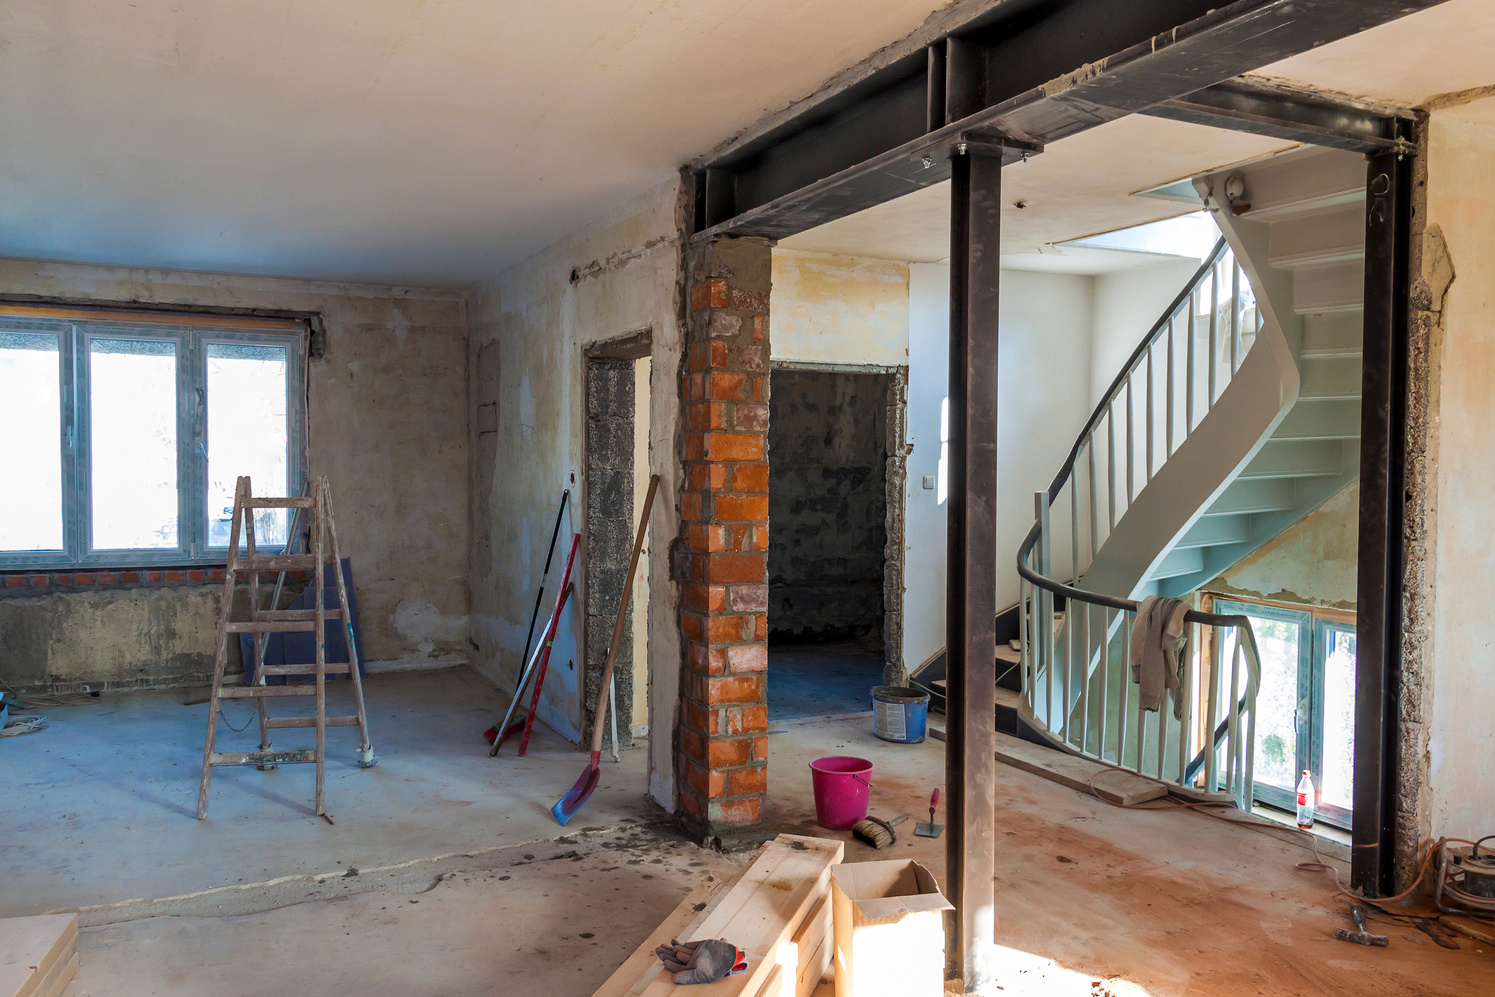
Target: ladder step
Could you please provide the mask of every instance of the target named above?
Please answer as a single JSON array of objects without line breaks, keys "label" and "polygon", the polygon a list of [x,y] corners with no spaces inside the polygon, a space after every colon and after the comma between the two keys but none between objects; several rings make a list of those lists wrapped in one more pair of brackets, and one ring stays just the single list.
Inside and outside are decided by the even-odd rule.
[{"label": "ladder step", "polygon": [[251,686],[227,686],[219,690],[220,699],[243,699],[264,697],[307,696],[316,695],[316,686],[309,685]]},{"label": "ladder step", "polygon": [[234,572],[259,571],[263,572],[296,571],[315,571],[317,567],[317,558],[315,554],[259,555],[251,557],[238,557],[228,563],[228,570]]},{"label": "ladder step", "polygon": [[314,497],[251,497],[245,501],[245,506],[249,508],[290,509],[298,508],[307,509],[314,508]]},{"label": "ladder step", "polygon": [[[283,610],[261,610],[256,618],[261,621],[272,621],[276,620],[293,621],[314,621],[316,617],[316,609],[287,609]],[[329,620],[341,619],[341,608],[329,607],[324,610],[325,618]]]},{"label": "ladder step", "polygon": [[211,753],[209,757],[209,765],[271,765],[305,763],[316,763],[318,753],[313,749],[305,750],[245,752],[241,753]]},{"label": "ladder step", "polygon": [[229,622],[226,626],[226,632],[231,633],[259,633],[314,632],[316,628],[316,620],[302,621],[271,621],[262,621]]},{"label": "ladder step", "polygon": [[[315,673],[315,665],[307,664],[294,664],[290,665],[265,665],[260,671],[265,675],[310,675]],[[350,673],[351,667],[349,663],[329,663],[324,665],[324,675],[345,675]]]},{"label": "ladder step", "polygon": [[[282,718],[266,718],[266,728],[314,728],[316,724],[316,717],[284,717]],[[358,716],[327,716],[325,720],[326,727],[349,727],[358,725]]]}]

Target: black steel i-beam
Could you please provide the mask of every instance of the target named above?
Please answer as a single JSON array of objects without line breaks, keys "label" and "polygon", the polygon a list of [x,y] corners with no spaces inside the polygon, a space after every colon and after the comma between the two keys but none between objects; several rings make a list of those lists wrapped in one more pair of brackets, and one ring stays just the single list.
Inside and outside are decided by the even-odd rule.
[{"label": "black steel i-beam", "polygon": [[[697,239],[727,234],[782,238],[949,179],[948,150],[963,133],[1020,139],[1037,148],[1125,115],[1157,109],[1175,116],[1203,115],[1259,130],[1292,128],[1304,109],[1279,94],[1205,94],[1191,102],[1185,99],[1255,69],[1445,1],[1439,0],[1174,0],[1122,3],[1106,0],[970,0],[938,15],[944,28],[934,35],[917,33],[827,84],[815,95],[690,164],[698,179]],[[1329,99],[1317,98],[1294,134],[1296,140],[1344,146]],[[1350,141],[1382,137],[1364,131],[1355,113],[1345,115]]]},{"label": "black steel i-beam", "polygon": [[[1397,766],[1402,624],[1405,467],[1412,180],[1413,158],[1395,151],[1368,156],[1366,202],[1365,279],[1357,598],[1356,682],[1351,887],[1373,897],[1394,893]],[[1399,138],[1410,138],[1404,123]]]},{"label": "black steel i-beam", "polygon": [[947,940],[947,970],[958,974],[970,993],[993,983],[992,957],[994,937],[995,675],[998,310],[1002,150],[959,146],[952,160],[949,382],[949,496],[947,516],[947,602],[946,887],[955,910],[955,929]]}]

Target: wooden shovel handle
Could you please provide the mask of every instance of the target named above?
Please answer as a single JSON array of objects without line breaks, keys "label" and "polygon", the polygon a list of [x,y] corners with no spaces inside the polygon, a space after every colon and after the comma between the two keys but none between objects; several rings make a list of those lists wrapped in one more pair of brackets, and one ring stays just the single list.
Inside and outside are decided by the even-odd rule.
[{"label": "wooden shovel handle", "polygon": [[591,751],[595,756],[601,749],[608,694],[628,610],[634,576],[648,524],[653,501],[660,481],[660,475],[652,475],[640,518],[618,611],[611,644],[602,675],[595,714]]}]

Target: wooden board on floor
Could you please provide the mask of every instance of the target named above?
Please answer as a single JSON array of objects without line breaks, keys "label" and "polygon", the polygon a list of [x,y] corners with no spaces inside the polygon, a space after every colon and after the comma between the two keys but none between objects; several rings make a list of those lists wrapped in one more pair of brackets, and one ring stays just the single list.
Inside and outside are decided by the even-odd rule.
[{"label": "wooden board on floor", "polygon": [[77,972],[77,916],[69,914],[0,919],[0,997],[57,997]]},{"label": "wooden board on floor", "polygon": [[[713,997],[790,997],[798,980],[798,966],[784,968],[781,961],[792,950],[788,943],[828,891],[830,869],[842,859],[845,844],[839,840],[781,834],[766,844],[742,871],[736,883],[716,895],[714,906],[704,910],[683,932],[668,931],[670,920],[649,937],[725,938],[746,952],[749,963],[748,971],[728,978],[713,987]],[[651,951],[658,941],[647,941],[607,982],[595,997],[665,997],[679,990]],[[642,963],[645,968],[625,990],[616,988]],[[685,913],[678,907],[674,918]]]},{"label": "wooden board on floor", "polygon": [[796,953],[797,974],[794,990],[794,997],[810,997],[829,970],[832,953],[832,907],[830,895],[821,898],[793,935],[792,943]]},{"label": "wooden board on floor", "polygon": [[1106,771],[1111,767],[1060,750],[1048,748],[999,732],[997,736],[996,759],[1004,763],[1038,775],[1087,794],[1093,789],[1096,795],[1111,802],[1127,806],[1149,801],[1167,795],[1167,785],[1131,773],[1117,770]]}]

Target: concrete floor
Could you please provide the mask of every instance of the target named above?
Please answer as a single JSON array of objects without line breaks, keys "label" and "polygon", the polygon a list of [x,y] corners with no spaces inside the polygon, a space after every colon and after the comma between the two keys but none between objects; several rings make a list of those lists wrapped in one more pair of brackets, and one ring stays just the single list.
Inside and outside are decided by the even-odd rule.
[{"label": "concrete floor", "polygon": [[[5,746],[0,825],[0,914],[230,886],[201,896],[93,910],[85,914],[80,972],[67,997],[212,994],[488,995],[497,992],[587,996],[695,883],[744,861],[687,843],[642,800],[641,751],[604,768],[604,785],[565,834],[544,810],[579,773],[584,756],[546,731],[529,759],[489,759],[479,736],[492,695],[474,675],[452,672],[371,678],[382,764],[368,773],[350,767],[328,783],[333,827],[309,817],[310,768],[217,778],[209,822],[192,820],[202,707],[178,707],[181,695],[135,694],[94,706],[51,711],[54,728]],[[1126,812],[1021,771],[998,767],[998,917],[1003,993],[1102,995],[1463,995],[1490,991],[1495,954],[1469,941],[1447,952],[1416,931],[1385,924],[1391,947],[1370,950],[1331,940],[1333,928],[1348,921],[1332,902],[1329,879],[1292,869],[1310,854],[1297,846],[1190,812]],[[850,837],[814,827],[807,763],[822,754],[855,753],[874,761],[872,812],[919,819],[930,789],[943,778],[943,744],[895,745],[873,739],[867,718],[786,724],[771,739],[770,829]],[[879,853],[849,842],[847,861],[916,856],[943,877],[945,840],[917,839],[906,824],[898,844]]]},{"label": "concrete floor", "polygon": [[771,725],[781,721],[871,712],[871,688],[882,684],[884,660],[882,652],[870,651],[854,643],[825,642],[800,644],[770,644],[767,679],[768,714]]}]

